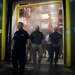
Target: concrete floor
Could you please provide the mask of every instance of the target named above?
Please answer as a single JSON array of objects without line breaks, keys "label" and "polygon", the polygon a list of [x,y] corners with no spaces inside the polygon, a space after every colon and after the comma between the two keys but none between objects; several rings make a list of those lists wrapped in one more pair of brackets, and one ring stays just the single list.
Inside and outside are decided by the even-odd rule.
[{"label": "concrete floor", "polygon": [[[58,64],[58,68],[55,68],[54,64],[53,67],[50,67],[49,62],[48,63],[47,58],[43,58],[42,61],[41,66],[41,70],[36,70],[38,71],[33,70],[33,66],[32,61],[27,63],[26,66],[26,70],[24,72],[25,75],[75,75],[75,70],[73,70],[70,68],[66,68],[63,63],[62,59],[59,60]],[[0,62],[0,75],[12,75],[13,71],[13,68],[11,62]]]}]

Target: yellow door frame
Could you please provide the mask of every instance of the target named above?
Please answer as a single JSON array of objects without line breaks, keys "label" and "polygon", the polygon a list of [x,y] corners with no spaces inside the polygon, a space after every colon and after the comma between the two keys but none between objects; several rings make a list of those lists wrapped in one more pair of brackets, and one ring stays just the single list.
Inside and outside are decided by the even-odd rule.
[{"label": "yellow door frame", "polygon": [[[65,6],[66,10],[66,28],[68,33],[66,35],[66,66],[70,67],[71,65],[71,31],[70,18],[70,0],[65,0],[66,4],[65,3],[66,7]],[[2,36],[1,49],[1,60],[4,61],[5,59],[5,51],[6,37],[6,8],[7,0],[3,0],[3,5],[2,18]],[[21,6],[17,5],[16,8],[17,9],[16,12],[16,25],[17,25],[19,18],[19,9],[24,8],[30,6],[36,6],[48,4],[55,4],[62,3],[62,0],[58,1],[46,2],[33,4],[23,5]]]},{"label": "yellow door frame", "polygon": [[71,29],[70,16],[70,0],[65,0],[66,5],[65,3],[66,6],[66,66],[70,67],[71,65]]},{"label": "yellow door frame", "polygon": [[2,35],[1,40],[2,38],[1,43],[1,61],[4,61],[5,59],[5,51],[6,39],[6,19],[7,17],[6,16],[7,12],[6,14],[7,4],[7,0],[3,0],[3,4],[2,17]]}]

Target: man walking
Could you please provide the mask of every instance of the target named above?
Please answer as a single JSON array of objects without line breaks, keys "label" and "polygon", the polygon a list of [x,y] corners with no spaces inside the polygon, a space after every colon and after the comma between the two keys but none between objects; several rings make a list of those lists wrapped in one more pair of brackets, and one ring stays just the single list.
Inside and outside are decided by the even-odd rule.
[{"label": "man walking", "polygon": [[54,31],[53,33],[49,35],[50,41],[50,62],[51,66],[53,63],[54,51],[55,53],[55,58],[54,63],[55,61],[55,67],[57,67],[58,57],[60,48],[61,38],[62,40],[62,35],[58,33],[58,28],[56,27],[55,26]]},{"label": "man walking", "polygon": [[23,24],[24,23],[20,22],[18,24],[18,31],[15,32],[12,42],[12,62],[14,70],[14,75],[16,75],[18,71],[18,61],[19,59],[20,70],[20,74],[22,75],[24,70],[26,59],[26,51],[25,53],[26,49],[26,45],[27,43],[29,47],[29,38],[30,38],[28,33],[24,30],[23,29]]},{"label": "man walking", "polygon": [[39,31],[39,26],[36,26],[35,31],[31,33],[32,48],[33,58],[34,69],[37,69],[37,63],[36,65],[37,61],[36,63],[36,56],[38,50],[39,59],[38,60],[38,69],[40,69],[40,66],[41,60],[43,56],[43,50],[42,46],[44,37],[42,32]]}]

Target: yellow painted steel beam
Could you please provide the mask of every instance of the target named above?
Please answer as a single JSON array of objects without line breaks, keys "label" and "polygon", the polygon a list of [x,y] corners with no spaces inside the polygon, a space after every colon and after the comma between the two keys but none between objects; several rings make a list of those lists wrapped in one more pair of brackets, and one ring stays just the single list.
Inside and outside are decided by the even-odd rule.
[{"label": "yellow painted steel beam", "polygon": [[53,1],[47,2],[37,3],[24,5],[19,6],[20,10],[22,8],[33,6],[37,6],[49,4],[58,4],[62,3],[62,0],[58,0],[60,1]]},{"label": "yellow painted steel beam", "polygon": [[2,36],[1,49],[1,61],[4,61],[5,59],[5,50],[6,38],[6,8],[7,10],[6,6],[7,2],[6,1],[8,0],[3,0],[3,4],[2,17]]},{"label": "yellow painted steel beam", "polygon": [[16,29],[17,31],[17,26],[19,19],[19,5],[16,5]]},{"label": "yellow painted steel beam", "polygon": [[69,67],[71,66],[71,30],[70,17],[70,0],[66,0],[66,66]]}]

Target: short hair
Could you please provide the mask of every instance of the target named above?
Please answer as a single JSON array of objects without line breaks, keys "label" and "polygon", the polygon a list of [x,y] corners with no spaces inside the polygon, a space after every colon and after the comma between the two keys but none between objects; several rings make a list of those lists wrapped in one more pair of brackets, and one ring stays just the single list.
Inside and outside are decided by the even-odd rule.
[{"label": "short hair", "polygon": [[38,24],[35,28],[39,28]]},{"label": "short hair", "polygon": [[20,23],[23,27],[23,23],[22,22],[18,22],[19,25]]}]

